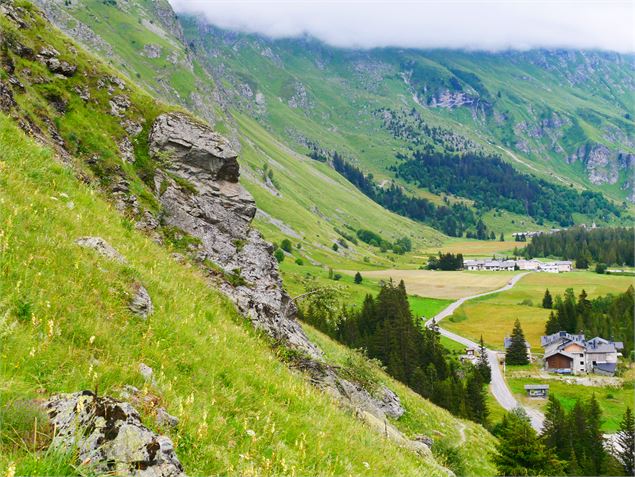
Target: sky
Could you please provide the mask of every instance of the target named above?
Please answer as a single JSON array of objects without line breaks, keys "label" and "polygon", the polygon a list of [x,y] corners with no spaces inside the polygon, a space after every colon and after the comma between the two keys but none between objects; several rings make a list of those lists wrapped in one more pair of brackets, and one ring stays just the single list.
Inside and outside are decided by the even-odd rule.
[{"label": "sky", "polygon": [[211,23],[222,28],[260,34],[274,38],[311,35],[333,46],[357,48],[385,47],[444,48],[497,51],[509,49],[552,48],[596,49],[635,53],[635,1],[509,0],[488,1],[478,0],[398,0],[394,1],[328,0],[169,0],[177,12],[201,14]]}]

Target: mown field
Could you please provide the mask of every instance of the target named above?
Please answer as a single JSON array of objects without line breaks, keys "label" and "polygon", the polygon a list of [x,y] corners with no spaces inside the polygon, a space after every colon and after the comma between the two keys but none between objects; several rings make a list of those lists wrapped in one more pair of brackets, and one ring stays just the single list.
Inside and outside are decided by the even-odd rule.
[{"label": "mown field", "polygon": [[[364,274],[369,278],[398,281],[403,280],[409,294],[441,299],[456,299],[481,293],[499,288],[505,285],[515,273],[511,272],[499,272],[495,273],[489,272],[443,271],[421,270],[406,270],[389,269],[368,271]],[[352,274],[350,270],[343,273]]]},{"label": "mown field", "polygon": [[577,271],[569,273],[556,274],[542,273],[532,273],[525,276],[510,290],[469,301],[462,306],[450,317],[444,321],[444,327],[456,333],[477,341],[481,334],[488,345],[495,349],[503,349],[503,338],[511,333],[515,319],[519,319],[526,337],[535,352],[540,352],[540,338],[544,333],[544,327],[550,311],[541,307],[542,298],[547,287],[553,295],[562,295],[567,288],[573,288],[576,296],[584,289],[591,299],[610,293],[623,293],[633,282],[633,277],[608,275],[602,275],[586,271]]}]

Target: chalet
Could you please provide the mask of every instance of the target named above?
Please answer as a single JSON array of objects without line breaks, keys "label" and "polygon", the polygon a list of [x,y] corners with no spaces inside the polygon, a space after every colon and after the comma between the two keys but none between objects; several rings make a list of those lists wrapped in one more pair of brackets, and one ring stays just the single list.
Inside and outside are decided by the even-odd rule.
[{"label": "chalet", "polygon": [[544,360],[545,370],[563,374],[573,374],[592,373],[608,375],[613,375],[616,371],[618,359],[621,355],[620,351],[624,348],[622,342],[611,342],[599,337],[586,341],[584,334],[572,334],[562,331],[551,335],[541,337],[541,344],[544,349]]},{"label": "chalet", "polygon": [[[504,340],[504,348],[506,352],[507,350],[511,345],[512,340],[511,337],[505,337]],[[527,353],[528,358],[529,356],[530,361],[532,360],[531,349],[531,348],[530,344],[526,341],[525,342],[526,349]]]},{"label": "chalet", "polygon": [[531,259],[533,260],[518,260],[516,261],[516,265],[520,271],[521,270],[536,271],[540,268],[541,262]]}]

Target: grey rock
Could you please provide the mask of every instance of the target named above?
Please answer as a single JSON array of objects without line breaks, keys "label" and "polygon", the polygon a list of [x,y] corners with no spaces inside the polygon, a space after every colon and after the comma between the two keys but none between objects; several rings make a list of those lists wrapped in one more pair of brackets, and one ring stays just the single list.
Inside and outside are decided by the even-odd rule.
[{"label": "grey rock", "polygon": [[283,342],[316,358],[321,356],[320,350],[310,342],[295,319],[296,308],[283,288],[276,260],[272,255],[273,249],[251,225],[256,212],[255,202],[250,194],[238,183],[239,171],[236,154],[226,139],[184,114],[170,113],[158,117],[150,131],[149,142],[151,155],[163,162],[170,173],[188,182],[196,192],[185,190],[166,174],[156,173],[156,192],[162,205],[165,224],[177,227],[202,241],[200,260],[208,258],[229,274],[239,274],[244,281],[243,285],[233,286],[227,283],[222,285],[222,289],[257,328],[262,329],[275,339]]},{"label": "grey rock", "polygon": [[125,112],[130,108],[131,104],[130,99],[125,95],[117,95],[112,97],[112,98],[109,102],[111,109],[110,114],[117,117],[123,117]]},{"label": "grey rock", "polygon": [[153,59],[160,58],[162,50],[160,45],[152,44],[145,44],[143,50],[142,55],[148,58]]},{"label": "grey rock", "polygon": [[126,259],[106,241],[99,237],[86,236],[78,238],[75,242],[79,246],[92,249],[101,255],[107,258],[123,264],[127,263]]},{"label": "grey rock", "polygon": [[147,318],[149,316],[153,314],[154,310],[153,304],[150,296],[144,286],[136,282],[133,286],[134,290],[134,294],[131,301],[129,305],[129,309],[135,314],[143,318]]},{"label": "grey rock", "polygon": [[7,113],[11,110],[16,107],[16,103],[13,96],[11,89],[4,82],[0,80],[0,111]]},{"label": "grey rock", "polygon": [[66,77],[70,77],[74,75],[77,70],[77,66],[71,64],[67,62],[54,57],[55,58],[45,58],[44,63],[50,72],[57,74],[60,74]]},{"label": "grey rock", "polygon": [[144,363],[140,363],[139,366],[139,372],[142,376],[146,382],[153,383],[154,381],[154,373],[152,368]]},{"label": "grey rock", "polygon": [[139,414],[130,404],[107,397],[99,397],[88,390],[72,394],[61,394],[53,397],[44,404],[55,431],[51,447],[76,452],[79,462],[89,462],[94,472],[140,477],[185,477],[182,466],[175,453],[173,443],[168,437],[159,435],[151,431],[143,425]]},{"label": "grey rock", "polygon": [[156,411],[156,421],[159,426],[174,428],[178,426],[179,422],[178,418],[168,413],[165,408],[159,407]]},{"label": "grey rock", "polygon": [[428,436],[419,434],[414,436],[414,441],[420,442],[424,444],[429,448],[432,448],[433,444],[433,439]]}]

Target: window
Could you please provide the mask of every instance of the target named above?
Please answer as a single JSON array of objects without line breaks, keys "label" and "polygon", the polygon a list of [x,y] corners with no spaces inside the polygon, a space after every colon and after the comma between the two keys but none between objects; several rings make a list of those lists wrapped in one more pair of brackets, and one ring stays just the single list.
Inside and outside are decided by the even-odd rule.
[{"label": "window", "polygon": [[580,365],[583,366],[584,365],[584,361],[580,361]]}]

